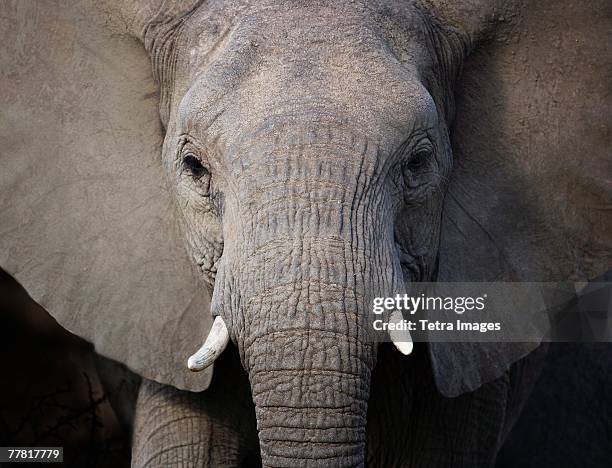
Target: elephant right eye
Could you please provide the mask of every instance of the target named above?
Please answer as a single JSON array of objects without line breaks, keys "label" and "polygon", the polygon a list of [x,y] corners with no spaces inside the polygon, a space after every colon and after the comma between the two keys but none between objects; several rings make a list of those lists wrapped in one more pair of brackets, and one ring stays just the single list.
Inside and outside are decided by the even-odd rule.
[{"label": "elephant right eye", "polygon": [[206,169],[198,158],[192,154],[186,154],[182,160],[185,171],[186,170],[197,184],[204,196],[209,196],[210,186],[210,172]]},{"label": "elephant right eye", "polygon": [[203,175],[209,171],[205,168],[202,164],[194,155],[188,154],[183,159],[183,164],[186,169],[195,177],[199,177]]}]

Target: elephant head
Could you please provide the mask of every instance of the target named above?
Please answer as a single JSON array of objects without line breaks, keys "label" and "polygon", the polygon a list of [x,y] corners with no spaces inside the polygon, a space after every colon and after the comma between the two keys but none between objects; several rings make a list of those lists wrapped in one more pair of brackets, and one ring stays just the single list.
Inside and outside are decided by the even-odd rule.
[{"label": "elephant head", "polygon": [[[606,188],[593,171],[609,168],[603,142],[609,122],[586,126],[581,123],[587,108],[575,97],[550,98],[546,105],[532,101],[542,89],[554,94],[558,88],[535,78],[551,72],[537,51],[538,40],[546,40],[545,8],[516,22],[519,8],[505,3],[424,1],[390,2],[187,2],[143,1],[126,4],[55,6],[14,3],[7,10],[19,28],[3,27],[6,43],[14,44],[2,78],[16,94],[3,95],[0,264],[67,328],[93,341],[98,351],[121,361],[148,378],[189,390],[205,390],[210,380],[212,363],[230,339],[236,346],[251,383],[264,463],[272,465],[309,457],[314,445],[322,457],[362,464],[370,375],[375,364],[377,344],[367,335],[373,297],[402,293],[413,280],[545,280],[592,275],[609,264],[611,221],[582,208],[604,196]],[[531,349],[523,346],[431,344],[431,361],[440,390],[449,396],[468,391],[495,377]],[[492,33],[517,28],[538,33],[516,43],[488,40]],[[558,129],[558,138],[532,133],[529,125]],[[582,90],[605,104],[605,89],[595,86]],[[188,364],[203,374],[189,374],[184,360],[206,341]],[[578,60],[596,56],[596,45],[590,45]],[[606,73],[592,63],[594,80]],[[580,165],[571,156],[586,150]],[[568,67],[567,84],[576,78]]]}]

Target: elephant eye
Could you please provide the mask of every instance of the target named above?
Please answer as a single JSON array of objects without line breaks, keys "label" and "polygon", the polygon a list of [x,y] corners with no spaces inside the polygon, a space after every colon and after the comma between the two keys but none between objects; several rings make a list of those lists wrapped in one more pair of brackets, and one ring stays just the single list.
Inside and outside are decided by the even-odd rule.
[{"label": "elephant eye", "polygon": [[409,160],[405,165],[404,170],[409,172],[413,174],[420,171],[424,169],[429,165],[432,155],[430,149],[423,148],[414,153]]},{"label": "elephant eye", "polygon": [[196,157],[188,153],[183,159],[183,164],[186,169],[195,177],[199,177],[209,172]]},{"label": "elephant eye", "polygon": [[183,157],[182,163],[185,169],[199,186],[204,196],[209,196],[210,184],[210,172],[203,165],[199,159],[192,154],[188,154]]},{"label": "elephant eye", "polygon": [[414,196],[414,190],[419,191],[429,186],[434,179],[436,172],[436,160],[434,154],[434,148],[429,139],[424,139],[419,142],[411,153],[409,157],[403,164],[401,168],[405,186],[411,193],[410,197]]}]

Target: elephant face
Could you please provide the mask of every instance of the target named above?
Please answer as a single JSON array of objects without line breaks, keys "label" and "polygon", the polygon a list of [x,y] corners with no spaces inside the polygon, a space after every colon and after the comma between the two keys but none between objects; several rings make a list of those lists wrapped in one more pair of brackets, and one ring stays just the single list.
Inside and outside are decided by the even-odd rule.
[{"label": "elephant face", "polygon": [[[399,18],[406,26],[402,36],[393,38],[386,31],[399,16],[339,5],[314,8],[279,7],[272,18],[262,4],[237,20],[229,32],[217,26],[207,10],[193,12],[183,23],[172,44],[156,44],[152,57],[176,56],[172,74],[161,81],[168,111],[163,152],[164,165],[174,190],[191,256],[207,281],[213,282],[212,315],[222,317],[250,375],[260,424],[263,454],[273,460],[291,453],[297,458],[305,457],[312,446],[297,447],[298,431],[308,431],[310,441],[328,445],[328,456],[346,456],[347,449],[358,462],[363,453],[366,401],[376,350],[368,335],[372,298],[405,291],[405,281],[431,279],[435,271],[442,203],[452,162],[443,104],[449,101],[450,90],[430,85],[424,77],[439,76],[424,33],[433,27],[414,9],[406,8]],[[332,445],[339,436],[324,429],[337,417],[327,413],[347,407],[346,447]],[[300,416],[292,434],[286,429],[288,408]],[[344,396],[331,398],[327,389],[344,388]],[[358,29],[363,40],[353,40]]]},{"label": "elephant face", "polygon": [[[365,243],[365,250],[377,250],[371,240],[376,236],[390,268],[401,264],[407,279],[429,280],[435,268],[443,194],[451,164],[444,105],[450,101],[450,90],[427,82],[424,76],[439,76],[427,47],[434,47],[425,34],[432,26],[415,10],[406,9],[401,16],[371,18],[371,12],[345,7],[342,15],[330,15],[330,22],[319,21],[329,7],[307,12],[294,8],[278,11],[271,19],[263,6],[240,17],[230,33],[215,23],[208,10],[194,12],[181,26],[180,35],[152,56],[176,56],[175,71],[162,82],[164,101],[161,109],[167,108],[164,160],[177,199],[192,256],[207,281],[214,283],[220,260],[230,275],[249,255],[292,238],[328,236]],[[406,26],[400,39],[385,36],[385,21],[402,21]],[[322,225],[307,225],[317,212],[328,221]],[[311,14],[312,19],[296,33],[295,24]],[[353,40],[355,27],[366,37],[361,43]]]}]

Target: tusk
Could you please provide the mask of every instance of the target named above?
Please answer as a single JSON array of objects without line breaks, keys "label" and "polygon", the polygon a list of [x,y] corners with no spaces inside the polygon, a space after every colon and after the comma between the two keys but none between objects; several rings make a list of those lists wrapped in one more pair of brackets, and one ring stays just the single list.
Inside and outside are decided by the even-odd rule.
[{"label": "tusk", "polygon": [[229,341],[229,333],[226,325],[222,317],[217,316],[214,321],[208,336],[206,340],[200,349],[188,359],[187,365],[190,370],[195,372],[203,370],[210,366],[223,351],[226,347]]},{"label": "tusk", "polygon": [[[404,330],[397,329],[395,330],[390,330],[389,335],[392,341],[396,347],[402,354],[407,355],[411,354],[413,349],[413,343],[409,330]],[[401,324],[403,320],[403,316],[400,312],[396,310],[391,314],[390,321],[397,324]]]}]

